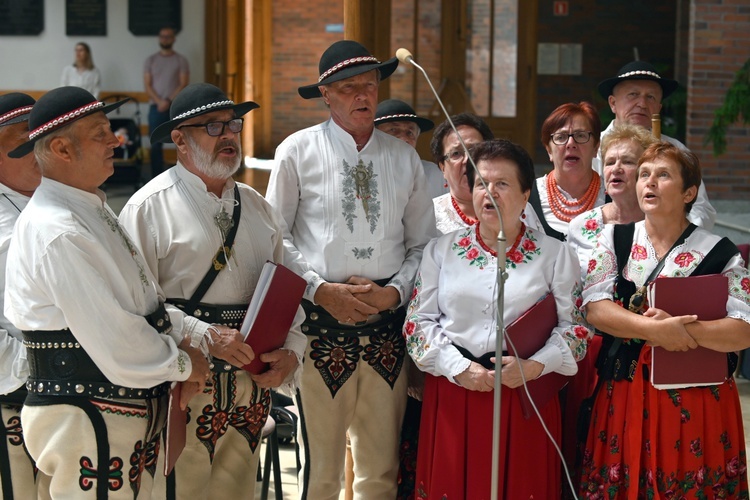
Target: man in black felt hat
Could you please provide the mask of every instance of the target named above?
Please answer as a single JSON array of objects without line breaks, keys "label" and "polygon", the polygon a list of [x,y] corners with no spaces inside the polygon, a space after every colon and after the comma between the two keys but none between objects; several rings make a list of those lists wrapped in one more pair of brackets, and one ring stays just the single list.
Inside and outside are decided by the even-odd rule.
[{"label": "man in black felt hat", "polygon": [[[388,99],[379,103],[376,111],[375,124],[376,128],[405,142],[416,149],[419,135],[430,130],[434,127],[434,122],[426,118],[420,117],[415,113],[414,109],[405,102],[397,99]],[[425,160],[421,160],[427,180],[427,189],[430,197],[434,198],[450,192],[440,169],[435,163]]]},{"label": "man in black felt hat", "polygon": [[318,82],[298,88],[304,99],[321,98],[330,109],[330,120],[290,135],[277,149],[267,192],[268,201],[281,213],[286,247],[291,256],[289,266],[309,283],[302,303],[308,316],[301,330],[309,337],[297,403],[302,415],[300,441],[303,466],[300,476],[301,498],[338,499],[343,474],[347,429],[351,438],[355,472],[353,487],[355,498],[395,498],[400,428],[406,402],[406,375],[402,369],[406,347],[401,330],[424,245],[435,233],[434,212],[419,157],[411,146],[374,128],[379,82],[391,75],[398,65],[396,57],[381,63],[356,41],[344,40],[333,43],[321,56]]},{"label": "man in black felt hat", "polygon": [[[652,124],[652,115],[659,113],[662,107],[662,100],[670,96],[679,86],[677,81],[662,77],[653,65],[643,61],[633,61],[620,68],[616,76],[602,81],[597,86],[600,95],[608,101],[611,111],[615,114],[615,118],[601,134],[601,138],[611,132],[614,126],[620,123],[635,125],[651,130]],[[716,217],[716,212],[709,202],[705,185],[702,180],[696,200],[688,215],[688,219],[695,224],[709,230],[713,227]],[[660,139],[687,151],[689,149],[677,139],[661,134]],[[593,166],[602,175],[604,174],[600,150]]]},{"label": "man in black felt hat", "polygon": [[117,220],[98,187],[113,173],[114,148],[119,146],[106,115],[126,101],[106,105],[79,87],[59,87],[42,96],[30,112],[28,139],[8,154],[16,159],[34,153],[42,171],[43,178],[17,222],[8,252],[5,315],[23,334],[30,370],[22,416],[27,449],[39,468],[49,479],[38,487],[43,498],[119,498],[150,497],[169,381],[186,381],[192,384],[183,395],[202,389],[209,374],[208,362],[199,349],[190,346],[191,333],[209,326],[173,307],[164,309],[163,295],[143,258]]},{"label": "man in black felt hat", "polygon": [[7,253],[15,222],[41,180],[41,173],[33,155],[18,159],[11,158],[6,154],[28,139],[28,116],[35,102],[32,97],[22,93],[11,93],[0,96],[0,422],[0,438],[5,444],[0,443],[0,490],[5,498],[34,498],[36,494],[34,464],[25,451],[22,428],[20,422],[20,413],[26,394],[25,384],[29,369],[21,331],[8,321],[3,313],[5,278],[5,267]]},{"label": "man in black felt hat", "polygon": [[[176,499],[253,498],[262,430],[269,413],[271,400],[269,388],[294,386],[295,375],[299,377],[306,341],[299,328],[305,316],[301,307],[283,348],[260,355],[261,360],[271,364],[267,372],[252,376],[241,368],[254,358],[255,354],[238,331],[266,260],[283,264],[283,235],[274,211],[264,198],[249,186],[234,181],[232,177],[243,161],[240,137],[244,115],[259,106],[251,101],[234,104],[222,90],[210,84],[190,84],[176,96],[169,110],[171,119],[157,128],[151,138],[152,142],[173,142],[177,150],[177,164],[152,180],[132,196],[119,215],[120,219],[156,276],[170,303],[214,325],[209,331],[209,351],[214,356],[209,390],[191,400],[187,444],[175,466]],[[168,493],[173,487],[167,482]]]}]

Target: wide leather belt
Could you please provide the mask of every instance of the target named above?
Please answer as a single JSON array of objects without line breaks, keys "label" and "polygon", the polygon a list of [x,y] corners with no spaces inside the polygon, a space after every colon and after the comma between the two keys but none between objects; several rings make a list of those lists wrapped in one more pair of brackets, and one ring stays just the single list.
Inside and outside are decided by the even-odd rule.
[{"label": "wide leather belt", "polygon": [[306,319],[301,328],[302,332],[306,335],[318,336],[351,337],[369,336],[381,334],[402,328],[406,313],[404,308],[399,308],[395,310],[386,310],[370,317],[367,322],[352,325],[339,322],[322,307],[303,299],[302,304],[306,314]]},{"label": "wide leather belt", "polygon": [[[24,340],[30,371],[30,375],[26,385],[29,394],[134,399],[159,397],[168,391],[169,382],[152,388],[131,388],[115,385],[110,382],[79,343],[71,331],[65,329],[53,331],[23,331]],[[161,333],[168,333],[172,327],[169,316],[162,304],[155,312],[147,316],[146,321]]]},{"label": "wide leather belt", "polygon": [[25,386],[22,386],[14,391],[6,394],[0,395],[0,404],[18,405],[22,405],[27,395],[27,391]]},{"label": "wide leather belt", "polygon": [[187,313],[205,322],[225,325],[236,329],[240,328],[244,319],[247,310],[248,304],[234,304],[220,305],[203,303],[199,303],[187,310],[186,308],[188,301],[184,299],[178,299],[168,298],[167,302],[173,304]]}]

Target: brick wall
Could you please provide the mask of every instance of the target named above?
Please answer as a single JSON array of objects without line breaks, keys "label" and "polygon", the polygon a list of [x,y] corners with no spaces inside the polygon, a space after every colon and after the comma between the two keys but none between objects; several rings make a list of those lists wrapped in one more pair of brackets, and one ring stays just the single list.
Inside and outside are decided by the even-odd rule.
[{"label": "brick wall", "polygon": [[301,98],[296,90],[300,86],[316,83],[318,76],[318,63],[323,52],[334,42],[344,38],[343,33],[326,33],[326,26],[343,23],[343,0],[307,0],[302,2],[294,0],[273,0],[273,47],[272,51],[273,119],[272,144],[277,145],[291,133],[323,121],[330,115],[321,98],[306,100]]},{"label": "brick wall", "polygon": [[711,199],[747,199],[750,188],[750,129],[747,125],[735,124],[727,130],[727,152],[719,158],[713,156],[712,146],[703,144],[704,138],[713,119],[713,111],[723,103],[725,92],[733,80],[734,74],[750,56],[750,5],[747,0],[694,0],[691,2],[688,76],[689,80],[687,109],[688,113],[687,146],[700,157],[705,184]]}]

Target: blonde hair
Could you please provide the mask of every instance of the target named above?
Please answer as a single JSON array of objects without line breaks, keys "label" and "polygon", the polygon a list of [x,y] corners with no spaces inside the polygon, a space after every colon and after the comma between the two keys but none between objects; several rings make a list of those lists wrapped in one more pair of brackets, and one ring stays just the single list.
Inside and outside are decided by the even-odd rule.
[{"label": "blonde hair", "polygon": [[607,151],[613,144],[625,141],[631,140],[640,145],[643,150],[647,149],[650,145],[659,142],[647,129],[639,126],[628,124],[617,124],[610,132],[606,134],[602,140],[601,148],[602,154],[602,160],[605,158]]}]

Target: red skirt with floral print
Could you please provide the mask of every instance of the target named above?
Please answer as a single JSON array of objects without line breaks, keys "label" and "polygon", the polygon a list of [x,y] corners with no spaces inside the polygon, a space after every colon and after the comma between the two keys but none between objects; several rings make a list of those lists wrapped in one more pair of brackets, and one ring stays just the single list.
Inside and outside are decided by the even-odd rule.
[{"label": "red skirt with floral print", "polygon": [[[492,453],[493,392],[469,391],[451,382],[446,378],[427,375],[425,383],[419,441],[416,481],[416,499],[458,500],[462,499],[481,500],[490,498]],[[561,462],[553,445],[549,440],[536,416],[526,420],[523,415],[517,389],[502,388],[501,442],[498,499],[555,499],[560,497]],[[553,398],[540,412],[558,445],[560,441],[560,407],[558,398]]]},{"label": "red skirt with floral print", "polygon": [[644,368],[651,365],[651,347],[645,346],[640,355],[634,381],[608,381],[603,384],[595,402],[584,457],[581,484],[580,499],[636,499],[721,498],[748,499],[745,444],[740,403],[733,378],[720,385],[672,390],[656,390],[648,380]]}]

